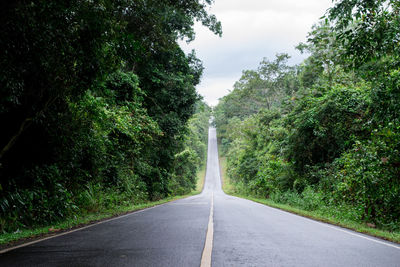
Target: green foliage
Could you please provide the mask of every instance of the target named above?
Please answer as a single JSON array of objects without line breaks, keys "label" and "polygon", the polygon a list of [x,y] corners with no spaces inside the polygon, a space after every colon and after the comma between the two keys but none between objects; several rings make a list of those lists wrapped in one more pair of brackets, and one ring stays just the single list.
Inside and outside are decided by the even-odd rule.
[{"label": "green foliage", "polygon": [[175,155],[174,170],[174,174],[170,182],[169,186],[170,190],[176,194],[181,195],[185,194],[195,189],[196,183],[196,174],[198,169],[199,163],[199,158],[195,151],[187,149]]},{"label": "green foliage", "polygon": [[272,200],[278,203],[288,204],[295,207],[300,208],[307,211],[313,211],[321,209],[326,205],[322,193],[316,191],[311,187],[306,187],[302,193],[298,193],[294,191],[283,191],[285,192],[277,191],[271,195],[271,200]]},{"label": "green foliage", "polygon": [[343,62],[343,66],[348,70],[354,71],[358,76],[374,83],[374,87],[380,87],[390,72],[399,68],[399,57],[400,55],[398,35],[400,31],[400,15],[399,17],[400,6],[398,1],[388,0],[371,1],[359,0],[352,1],[346,0],[338,0],[335,6],[329,10],[326,20],[330,20],[332,23],[331,31],[336,32],[336,42],[342,47],[341,52],[338,56]]},{"label": "green foliage", "polygon": [[289,132],[286,156],[294,165],[298,171],[303,172],[307,166],[331,162],[354,143],[354,138],[363,134],[363,118],[365,118],[369,101],[369,87],[363,85],[359,87],[337,86],[332,88],[320,97],[314,95],[306,96],[298,100],[293,110],[286,118],[286,127],[291,130]]},{"label": "green foliage", "polygon": [[293,97],[300,88],[300,81],[296,74],[297,68],[286,65],[289,58],[288,54],[277,54],[275,60],[271,61],[264,59],[260,64],[258,70],[248,70],[244,71],[239,81],[235,83],[233,92],[223,97],[215,108],[214,111],[219,141],[223,144],[222,151],[226,152],[231,141],[229,137],[229,131],[233,125],[238,123],[238,120],[242,120],[249,116],[257,113],[263,109],[280,108],[281,102],[287,100],[288,97]]},{"label": "green foliage", "polygon": [[356,143],[352,149],[342,155],[337,161],[337,178],[340,182],[336,185],[335,198],[341,198],[348,203],[350,203],[363,211],[362,220],[371,221],[380,225],[385,225],[390,224],[397,225],[400,221],[400,211],[398,203],[400,203],[400,183],[399,179],[400,169],[400,137],[399,128],[395,129],[385,128],[373,132],[371,140]]},{"label": "green foliage", "polygon": [[208,132],[210,115],[211,110],[204,102],[198,101],[196,105],[196,112],[192,118],[188,122],[188,129],[184,141],[184,150],[176,154],[174,158],[174,169],[172,177],[169,183],[169,190],[175,195],[182,195],[187,193],[196,188],[197,181],[196,181],[198,169],[205,164],[207,149]]},{"label": "green foliage", "polygon": [[49,221],[56,221],[60,219],[65,218],[75,213],[78,208],[72,201],[72,194],[67,189],[60,170],[57,166],[43,166],[42,168],[37,167],[26,174],[34,178],[34,182],[30,189],[26,189],[14,190],[1,198],[1,212],[8,215],[2,217],[0,228],[3,231],[12,231],[19,228],[24,228],[33,224],[42,224]]}]

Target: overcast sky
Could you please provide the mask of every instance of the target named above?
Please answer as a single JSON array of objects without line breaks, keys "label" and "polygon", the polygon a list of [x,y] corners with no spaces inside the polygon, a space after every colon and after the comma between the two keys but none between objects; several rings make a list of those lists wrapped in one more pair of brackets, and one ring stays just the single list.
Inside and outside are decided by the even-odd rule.
[{"label": "overcast sky", "polygon": [[305,57],[293,48],[300,42],[305,42],[312,25],[318,22],[319,18],[323,16],[328,8],[332,6],[332,0],[216,0],[209,13],[215,14],[222,24],[223,34],[221,38],[213,34],[206,28],[200,25],[195,25],[196,39],[188,45],[181,41],[182,48],[188,53],[195,48],[197,57],[203,61],[204,71],[201,84],[197,86],[197,90],[204,98],[208,104],[214,106],[218,103],[218,99],[233,89],[233,85],[240,77],[243,69],[255,69],[264,57],[273,60],[276,53],[287,53],[292,56],[290,63],[296,64],[301,62]]}]

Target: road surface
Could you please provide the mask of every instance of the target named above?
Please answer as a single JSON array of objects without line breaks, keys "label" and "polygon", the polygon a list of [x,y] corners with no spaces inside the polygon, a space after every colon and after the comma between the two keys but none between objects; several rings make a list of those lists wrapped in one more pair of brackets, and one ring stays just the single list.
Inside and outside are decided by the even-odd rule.
[{"label": "road surface", "polygon": [[246,200],[226,195],[221,189],[215,128],[210,128],[206,180],[202,194],[137,212],[77,231],[0,254],[0,266],[198,266],[202,265],[223,266],[400,266],[400,246],[392,243],[298,216]]}]

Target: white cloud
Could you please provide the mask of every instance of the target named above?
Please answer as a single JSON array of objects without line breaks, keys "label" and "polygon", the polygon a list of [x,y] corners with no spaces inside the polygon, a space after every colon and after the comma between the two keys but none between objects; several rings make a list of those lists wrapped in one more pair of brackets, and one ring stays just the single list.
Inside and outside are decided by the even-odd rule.
[{"label": "white cloud", "polygon": [[247,1],[239,0],[216,0],[214,5],[212,6],[211,11],[217,13],[223,12],[229,10],[241,10],[249,12],[253,11],[266,10],[271,10],[280,12],[299,13],[307,13],[314,14],[322,9],[325,10],[328,5],[333,1],[329,0],[327,1],[321,0],[245,0]]},{"label": "white cloud", "polygon": [[203,96],[205,101],[212,106],[216,106],[218,103],[218,99],[229,93],[230,90],[232,90],[233,84],[240,78],[240,74],[232,75],[228,77],[204,78],[198,88],[199,93]]},{"label": "white cloud", "polygon": [[214,13],[222,23],[223,31],[222,38],[217,37],[204,27],[198,24],[195,25],[196,40],[188,45],[181,43],[184,51],[196,50],[197,55],[203,62],[205,69],[202,82],[198,87],[199,92],[209,104],[215,105],[220,97],[228,93],[227,89],[231,89],[234,82],[240,78],[240,73],[245,69],[255,69],[264,56],[272,60],[276,53],[286,52],[292,56],[292,63],[298,63],[305,58],[293,49],[298,43],[306,40],[307,34],[313,24],[318,22],[319,18],[325,14],[326,9],[332,5],[331,0],[239,0],[216,0],[209,13]]}]

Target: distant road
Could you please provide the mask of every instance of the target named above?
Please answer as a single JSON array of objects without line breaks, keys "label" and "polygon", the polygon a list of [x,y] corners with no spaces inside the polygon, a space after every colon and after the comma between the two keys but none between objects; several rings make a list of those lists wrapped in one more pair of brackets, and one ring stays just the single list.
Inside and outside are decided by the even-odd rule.
[{"label": "distant road", "polygon": [[0,266],[201,266],[207,266],[210,262],[213,266],[400,266],[400,246],[395,244],[347,230],[301,217],[246,200],[230,196],[224,194],[221,188],[216,137],[216,130],[210,127],[206,181],[205,186],[201,195],[191,197],[134,213],[74,232],[0,254]]}]

